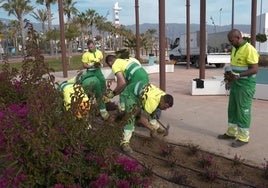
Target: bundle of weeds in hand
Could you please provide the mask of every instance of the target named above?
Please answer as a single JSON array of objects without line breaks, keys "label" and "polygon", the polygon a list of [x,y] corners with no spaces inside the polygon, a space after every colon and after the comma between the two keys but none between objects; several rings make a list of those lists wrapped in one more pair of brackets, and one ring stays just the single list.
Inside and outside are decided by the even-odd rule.
[{"label": "bundle of weeds in hand", "polygon": [[228,90],[230,89],[230,85],[233,80],[235,80],[235,75],[231,72],[233,71],[227,71],[224,73],[224,77],[225,89]]},{"label": "bundle of weeds in hand", "polygon": [[101,68],[102,66],[103,65],[99,62],[95,62],[94,64],[94,68]]},{"label": "bundle of weeds in hand", "polygon": [[228,71],[224,73],[224,82],[229,83],[235,79],[235,75],[230,71]]},{"label": "bundle of weeds in hand", "polygon": [[57,84],[42,56],[37,50],[36,42],[38,38],[33,29],[32,25],[27,22],[28,27],[27,54],[23,62],[22,70],[11,69],[7,63],[0,74],[0,149],[1,153],[0,158],[0,187],[114,187],[121,182],[128,183],[130,187],[148,187],[141,183],[146,177],[142,176],[142,172],[135,172],[140,181],[136,182],[131,181],[128,177],[132,177],[131,173],[124,169],[120,173],[115,170],[118,165],[116,161],[112,157],[118,158],[121,155],[110,155],[106,153],[116,144],[118,144],[122,129],[118,130],[108,125],[99,125],[104,127],[96,132],[85,129],[89,126],[86,118],[82,118],[78,119],[73,113],[73,109],[69,110],[65,110],[62,94],[57,88]]}]

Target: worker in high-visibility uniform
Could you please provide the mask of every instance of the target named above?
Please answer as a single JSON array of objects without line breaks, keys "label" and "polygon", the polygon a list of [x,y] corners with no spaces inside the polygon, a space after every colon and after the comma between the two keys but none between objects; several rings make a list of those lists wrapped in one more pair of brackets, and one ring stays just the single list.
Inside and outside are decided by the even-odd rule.
[{"label": "worker in high-visibility uniform", "polygon": [[130,141],[133,132],[135,128],[135,122],[137,117],[139,117],[138,121],[143,124],[146,128],[150,130],[151,135],[163,134],[165,130],[161,129],[158,121],[152,117],[156,109],[165,110],[173,106],[173,99],[172,95],[167,94],[163,91],[152,84],[144,83],[146,82],[138,81],[140,82],[131,83],[127,85],[124,91],[128,96],[125,102],[126,112],[130,115],[124,128],[123,136],[120,144],[123,151],[130,153],[133,151],[130,145]]},{"label": "worker in high-visibility uniform", "polygon": [[105,60],[108,66],[111,67],[113,73],[116,77],[116,87],[113,91],[113,93],[109,93],[107,96],[111,98],[115,95],[119,95],[119,99],[120,103],[119,108],[121,112],[125,112],[125,102],[128,98],[128,94],[124,92],[125,87],[129,84],[139,82],[137,81],[142,81],[145,83],[149,83],[149,78],[148,74],[145,69],[141,66],[140,62],[136,59],[131,57],[127,59],[116,58],[114,55],[108,55]]},{"label": "worker in high-visibility uniform", "polygon": [[74,79],[71,79],[60,84],[59,87],[60,90],[63,94],[64,105],[66,110],[68,110],[71,108],[72,102],[76,102],[77,100],[81,100],[80,104],[78,104],[76,114],[75,114],[77,118],[82,118],[86,116],[89,112],[91,104],[90,100],[87,95],[84,91],[81,85],[74,82],[73,83]]},{"label": "worker in high-visibility uniform", "polygon": [[96,82],[99,88],[94,88],[97,89],[96,94],[96,98],[98,102],[100,110],[101,115],[104,120],[108,120],[109,118],[109,114],[107,110],[104,102],[102,99],[102,95],[106,89],[106,81],[104,76],[101,70],[102,65],[103,55],[101,51],[96,48],[94,42],[90,39],[87,43],[88,49],[89,50],[82,55],[82,59],[83,67],[87,70],[85,74],[83,74],[81,79],[81,83],[84,88],[86,92],[91,90],[86,89],[86,87],[93,87],[92,84],[92,80],[94,76],[95,81],[93,82]]},{"label": "worker in high-visibility uniform", "polygon": [[[143,124],[146,128],[150,130],[152,136],[156,133],[162,133],[166,130],[161,129],[159,122],[152,116],[157,109],[165,110],[173,106],[173,95],[167,94],[159,88],[152,84],[148,84],[143,82],[136,82],[138,83],[131,84],[126,88],[126,92],[129,96],[128,100],[126,100],[126,111],[131,114],[135,108],[143,110],[141,114],[138,114],[139,118],[138,121]],[[122,137],[121,144],[122,150],[126,152],[132,152],[132,149],[130,145],[130,140],[135,127],[136,114],[132,114],[128,120],[124,128],[123,139]]]},{"label": "worker in high-visibility uniform", "polygon": [[231,73],[233,78],[230,82],[230,91],[228,109],[228,128],[225,134],[221,135],[217,135],[219,139],[234,139],[236,140],[232,143],[232,147],[239,147],[244,145],[248,143],[250,138],[249,133],[250,124],[251,120],[251,109],[253,98],[255,92],[256,82],[255,78],[258,71],[259,54],[256,50],[252,45],[242,38],[242,35],[240,31],[236,29],[232,29],[228,34],[228,39],[233,47],[231,53]]}]

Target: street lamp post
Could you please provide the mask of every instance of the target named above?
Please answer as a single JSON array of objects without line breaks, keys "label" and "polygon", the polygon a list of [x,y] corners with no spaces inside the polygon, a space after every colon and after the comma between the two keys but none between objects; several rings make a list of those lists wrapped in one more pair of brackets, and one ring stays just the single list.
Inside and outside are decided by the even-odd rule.
[{"label": "street lamp post", "polygon": [[234,0],[232,0],[232,14],[231,25],[231,29],[234,29]]},{"label": "street lamp post", "polygon": [[220,8],[219,11],[219,28],[220,26],[219,30],[220,32],[221,28],[221,20],[222,8]]},{"label": "street lamp post", "polygon": [[211,20],[214,27],[214,33],[216,33],[216,26],[214,20],[212,16],[210,16],[210,20]]},{"label": "street lamp post", "polygon": [[58,0],[59,17],[60,29],[60,35],[61,49],[62,63],[63,73],[63,77],[66,78],[68,77],[67,65],[66,50],[65,40],[64,27],[63,9],[63,2],[62,0]]}]

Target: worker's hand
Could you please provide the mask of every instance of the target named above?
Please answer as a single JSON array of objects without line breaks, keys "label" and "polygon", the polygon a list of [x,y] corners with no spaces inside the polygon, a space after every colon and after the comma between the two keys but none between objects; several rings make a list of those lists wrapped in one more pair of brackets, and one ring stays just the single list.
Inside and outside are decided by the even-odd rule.
[{"label": "worker's hand", "polygon": [[236,73],[232,72],[234,80],[236,80],[240,78],[240,74],[238,73]]},{"label": "worker's hand", "polygon": [[151,127],[155,130],[157,130],[160,126],[159,122],[155,119],[151,119],[153,120],[149,120],[151,121],[149,122]]},{"label": "worker's hand", "polygon": [[114,96],[114,91],[112,90],[107,90],[105,96],[110,99],[112,99],[115,95]]},{"label": "worker's hand", "polygon": [[94,62],[94,68],[101,68],[102,66],[100,62]]},{"label": "worker's hand", "polygon": [[158,134],[156,130],[151,130],[150,132],[150,136],[153,138],[157,138],[158,136]]},{"label": "worker's hand", "polygon": [[240,74],[238,73],[236,73],[232,71],[228,71],[224,73],[224,80],[225,82],[229,82],[229,83],[234,80],[236,80],[240,78]]},{"label": "worker's hand", "polygon": [[163,138],[166,132],[164,131],[166,130],[164,130],[160,128],[156,130],[151,130],[150,132],[150,136],[153,138],[158,138],[159,139]]},{"label": "worker's hand", "polygon": [[166,130],[162,129],[163,128],[159,128],[155,131],[160,135],[165,135],[166,134]]}]

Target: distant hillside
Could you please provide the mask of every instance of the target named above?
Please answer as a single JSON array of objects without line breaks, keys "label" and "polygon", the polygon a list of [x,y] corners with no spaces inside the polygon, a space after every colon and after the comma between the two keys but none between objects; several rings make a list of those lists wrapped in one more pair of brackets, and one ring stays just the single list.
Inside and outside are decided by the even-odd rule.
[{"label": "distant hillside", "polygon": [[[42,32],[42,24],[40,23],[33,23],[34,29],[39,32]],[[4,23],[6,25],[8,25],[9,24],[11,20],[10,19],[0,18],[0,21]],[[56,25],[54,27],[58,28],[60,26]]]},{"label": "distant hillside", "polygon": [[[166,26],[166,35],[169,39],[173,40],[183,33],[186,33],[186,24],[167,23]],[[144,33],[145,32],[149,29],[154,29],[158,32],[157,33],[159,32],[159,28],[158,24],[151,24],[147,23],[145,24],[141,24],[140,27],[140,33]],[[245,33],[250,33],[250,25],[235,25],[235,28],[240,30]],[[231,29],[231,25],[228,25],[224,26],[220,26],[222,27],[216,26],[216,32],[219,32],[228,31]],[[200,30],[200,28],[199,24],[191,24],[190,27],[191,32],[198,31]],[[210,33],[214,33],[215,31],[215,27],[212,25],[207,25],[207,32]],[[125,27],[127,28],[130,29],[135,33],[136,32],[135,27],[135,25],[129,25]]]},{"label": "distant hillside", "polygon": [[[186,24],[168,23],[166,25],[166,37],[170,39],[171,40],[173,40],[183,33],[186,33]],[[231,29],[231,25],[221,26],[222,27],[219,26],[207,25],[207,32],[210,33],[214,33],[216,28],[216,32],[219,32],[228,31]],[[157,31],[157,35],[159,31],[159,27],[158,24],[144,23],[146,24],[140,24],[140,33],[144,33],[149,29],[154,29]],[[245,33],[250,33],[250,25],[235,25],[235,27]],[[197,31],[201,29],[200,28],[199,24],[191,24],[190,27],[191,32]],[[42,30],[42,25],[39,23],[33,23],[35,29],[39,32],[43,31]],[[133,32],[134,33],[136,32],[135,25],[127,25],[126,28],[131,29]],[[6,19],[0,18],[0,20],[7,24],[8,24],[10,20],[8,19]],[[59,25],[54,25],[55,28],[59,28]]]}]

